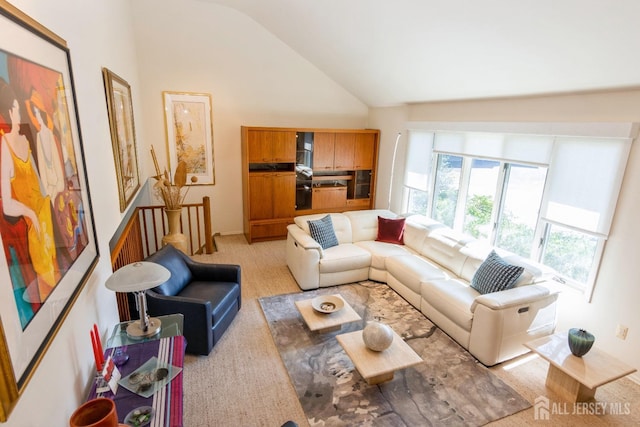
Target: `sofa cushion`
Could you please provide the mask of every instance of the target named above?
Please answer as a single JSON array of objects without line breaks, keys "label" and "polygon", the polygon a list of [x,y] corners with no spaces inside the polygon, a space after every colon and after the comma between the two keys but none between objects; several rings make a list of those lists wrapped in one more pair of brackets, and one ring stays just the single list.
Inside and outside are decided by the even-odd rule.
[{"label": "sofa cushion", "polygon": [[421,294],[421,283],[429,280],[442,279],[448,278],[448,275],[440,268],[432,263],[417,255],[406,255],[402,256],[393,256],[387,258],[385,264],[388,274],[392,275],[397,280],[410,289],[418,294]]},{"label": "sofa cushion", "polygon": [[327,215],[318,220],[312,220],[308,221],[309,228],[311,237],[319,243],[323,249],[327,249],[331,247],[336,246],[339,244],[333,228],[333,226],[330,215]]},{"label": "sofa cushion", "polygon": [[233,282],[219,282],[193,281],[178,295],[182,297],[206,301],[211,302],[212,314],[212,325],[215,325],[223,318],[230,306],[237,303],[240,297],[240,284]]},{"label": "sofa cushion", "polygon": [[378,216],[378,232],[376,241],[404,245],[403,237],[405,228],[405,218],[399,218],[395,219],[385,218]]},{"label": "sofa cushion", "polygon": [[166,296],[173,296],[178,295],[187,284],[191,282],[192,278],[192,274],[190,269],[177,249],[176,250],[172,245],[168,245],[146,258],[146,261],[157,263],[165,267],[171,272],[171,276],[167,281],[153,289],[154,292]]},{"label": "sofa cushion", "polygon": [[[330,213],[334,231],[339,243],[352,243],[352,235],[351,224],[348,218],[344,215],[340,213]],[[293,219],[296,225],[310,235],[308,221],[318,220],[326,216],[328,214],[313,214],[309,215],[298,216]]]},{"label": "sofa cushion", "polygon": [[451,230],[445,229],[436,229],[429,234],[424,240],[423,245],[419,252],[427,258],[432,260],[455,274],[459,276],[467,256],[460,251],[468,241],[462,239]]},{"label": "sofa cushion", "polygon": [[405,246],[375,241],[361,241],[354,244],[366,250],[371,253],[371,267],[378,270],[386,270],[385,261],[388,257],[407,255],[413,253],[415,253]]},{"label": "sofa cushion", "polygon": [[509,264],[502,259],[495,251],[492,251],[486,259],[480,266],[474,275],[471,282],[471,286],[482,294],[496,292],[512,288],[518,278],[525,269],[521,266],[517,266]]},{"label": "sofa cushion", "polygon": [[344,212],[344,214],[349,220],[351,224],[353,242],[356,242],[370,240],[375,240],[378,232],[378,217],[391,218],[396,218],[399,216],[389,210],[379,209],[377,210],[370,210],[352,211]]},{"label": "sofa cushion", "polygon": [[473,314],[470,310],[475,298],[480,294],[475,290],[462,281],[455,279],[444,280],[431,280],[427,281],[422,284],[422,298],[427,301],[436,310],[445,316],[450,320],[465,330],[470,331],[472,326]]},{"label": "sofa cushion", "polygon": [[423,246],[424,241],[430,230],[424,225],[406,220],[403,238],[404,245],[410,248],[415,251],[420,251]]},{"label": "sofa cushion", "polygon": [[371,263],[371,254],[367,251],[353,244],[347,243],[332,247],[324,251],[324,257],[320,260],[319,269],[319,273],[334,273],[360,269],[369,267]]}]

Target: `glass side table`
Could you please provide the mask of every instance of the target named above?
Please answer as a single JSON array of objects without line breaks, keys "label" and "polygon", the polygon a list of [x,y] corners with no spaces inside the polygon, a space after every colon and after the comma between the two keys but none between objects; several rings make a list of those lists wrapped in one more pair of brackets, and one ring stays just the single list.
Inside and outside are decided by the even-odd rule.
[{"label": "glass side table", "polygon": [[109,339],[108,339],[106,348],[111,348],[155,340],[162,338],[182,335],[184,315],[178,313],[164,316],[154,316],[161,321],[161,328],[159,332],[152,336],[138,339],[130,337],[126,331],[127,326],[133,321],[122,322],[116,325]]}]

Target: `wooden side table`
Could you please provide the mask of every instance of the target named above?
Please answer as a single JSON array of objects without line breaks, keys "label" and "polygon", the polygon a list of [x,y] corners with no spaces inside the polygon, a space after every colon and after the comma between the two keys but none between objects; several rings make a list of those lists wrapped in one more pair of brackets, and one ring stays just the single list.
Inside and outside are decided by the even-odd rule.
[{"label": "wooden side table", "polygon": [[317,312],[312,306],[312,299],[304,300],[294,302],[297,308],[310,331],[315,331],[319,333],[325,333],[340,330],[343,324],[361,320],[361,318],[342,296],[334,294],[344,301],[344,306],[341,310],[328,314]]},{"label": "wooden side table", "polygon": [[597,388],[598,387],[633,373],[636,369],[594,347],[585,355],[581,357],[574,356],[569,349],[567,333],[556,333],[556,334],[531,341],[524,345],[550,363],[545,384],[551,390],[557,393],[563,398],[571,402],[583,402],[593,399]]},{"label": "wooden side table", "polygon": [[379,352],[373,351],[366,347],[363,338],[363,330],[358,330],[353,332],[337,335],[336,338],[352,361],[355,367],[368,384],[373,385],[392,380],[394,376],[395,371],[409,367],[423,362],[422,358],[393,330],[394,337],[391,346],[383,351]]}]

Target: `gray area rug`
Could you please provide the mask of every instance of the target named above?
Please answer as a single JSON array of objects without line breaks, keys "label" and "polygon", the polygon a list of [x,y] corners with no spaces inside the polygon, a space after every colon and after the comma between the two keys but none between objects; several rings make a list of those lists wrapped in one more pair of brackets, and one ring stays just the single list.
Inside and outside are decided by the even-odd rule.
[{"label": "gray area rug", "polygon": [[[528,408],[532,405],[500,380],[387,285],[374,282],[364,282],[298,293],[259,298],[273,338],[311,426],[479,426]],[[335,335],[362,329],[368,320],[378,320],[391,326],[425,361],[421,364],[396,372],[393,380],[379,385],[369,385],[360,375],[336,339]],[[293,301],[311,299],[319,294],[340,294],[364,320],[342,326],[342,330],[323,334],[308,330]]]}]

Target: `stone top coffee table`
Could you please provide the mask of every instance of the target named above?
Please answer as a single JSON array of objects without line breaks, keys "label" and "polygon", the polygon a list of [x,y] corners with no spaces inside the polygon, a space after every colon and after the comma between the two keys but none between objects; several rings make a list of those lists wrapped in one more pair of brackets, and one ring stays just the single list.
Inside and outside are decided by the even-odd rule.
[{"label": "stone top coffee table", "polygon": [[361,318],[353,309],[339,294],[334,294],[344,301],[344,306],[339,310],[332,313],[322,313],[315,310],[312,306],[312,299],[295,301],[295,305],[297,308],[310,331],[316,331],[319,333],[325,333],[340,330],[343,324],[361,320]]},{"label": "stone top coffee table", "polygon": [[525,345],[550,363],[547,375],[546,386],[571,402],[583,402],[594,398],[597,387],[623,377],[636,371],[636,369],[624,363],[594,347],[588,353],[581,357],[574,356],[571,352],[568,343],[567,333],[557,333],[550,336],[544,337],[525,343]]},{"label": "stone top coffee table", "polygon": [[354,364],[356,368],[369,385],[373,385],[392,380],[394,376],[394,372],[420,363],[424,360],[393,330],[394,337],[390,347],[380,352],[373,351],[366,347],[362,336],[364,331],[360,330],[344,334],[337,335],[336,338]]}]

